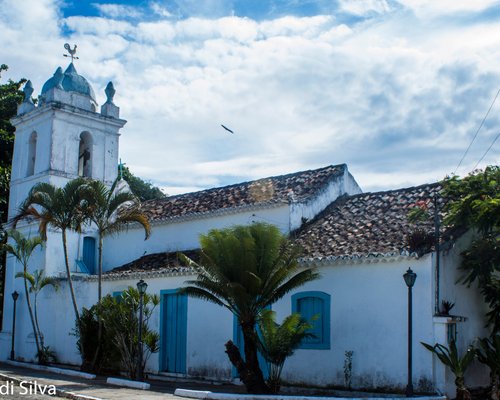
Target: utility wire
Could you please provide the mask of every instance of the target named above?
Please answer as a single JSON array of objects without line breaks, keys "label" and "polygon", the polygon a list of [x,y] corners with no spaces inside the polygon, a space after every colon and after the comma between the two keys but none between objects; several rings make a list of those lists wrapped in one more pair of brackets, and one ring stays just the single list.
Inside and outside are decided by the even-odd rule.
[{"label": "utility wire", "polygon": [[471,147],[477,136],[484,123],[490,112],[496,100],[500,93],[500,89],[499,89],[496,94],[496,95],[491,104],[479,127],[478,128],[472,140],[466,150],[460,161],[457,166],[453,174],[455,175],[458,169],[461,165]]},{"label": "utility wire", "polygon": [[495,138],[491,144],[488,148],[483,155],[476,164],[473,169],[474,171],[478,166],[481,161],[482,161],[489,151],[492,148],[496,141],[500,136],[500,131],[496,136]]}]

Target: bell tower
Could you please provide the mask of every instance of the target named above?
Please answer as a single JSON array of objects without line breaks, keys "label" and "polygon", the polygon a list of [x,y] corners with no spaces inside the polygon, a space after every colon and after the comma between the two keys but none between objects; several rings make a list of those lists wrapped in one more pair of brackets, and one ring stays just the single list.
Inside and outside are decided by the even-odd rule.
[{"label": "bell tower", "polygon": [[127,122],[119,117],[119,108],[112,102],[116,91],[110,81],[105,90],[107,100],[98,112],[94,91],[86,79],[78,74],[72,61],[65,71],[59,67],[51,78],[43,85],[37,106],[31,101],[33,90],[31,82],[27,82],[24,89],[25,96],[24,101],[19,107],[17,116],[11,121],[16,126],[9,206],[9,219],[14,216],[20,203],[25,199],[32,186],[39,182],[46,182],[60,187],[78,176],[83,176],[100,180],[110,185],[117,176],[119,137],[119,131]]},{"label": "bell tower", "polygon": [[[114,103],[115,90],[111,82],[105,87],[106,101],[99,110],[93,89],[85,78],[78,73],[74,65],[76,47],[71,50],[66,45],[71,57],[71,62],[64,72],[60,66],[43,86],[36,105],[32,100],[33,86],[29,80],[24,87],[24,101],[18,108],[17,115],[10,121],[16,127],[11,178],[8,218],[13,218],[18,212],[18,208],[35,184],[47,183],[60,188],[79,176],[100,180],[109,185],[117,178],[118,167],[119,131],[127,122],[119,117],[119,109]],[[45,244],[33,253],[27,269],[32,273],[36,270],[44,270],[46,276],[58,276],[65,282],[65,265],[60,232],[49,226]],[[72,231],[67,232],[67,245],[69,266],[74,275],[91,274],[95,271],[82,271],[81,262],[87,256],[88,264],[97,257],[96,248],[88,245],[95,243],[95,228],[85,227],[86,231],[80,234]],[[14,257],[7,257],[4,286],[4,310],[12,310],[13,301],[10,295],[15,291],[24,296],[22,281],[15,276],[21,268]],[[19,330],[16,334],[20,356],[30,360],[36,352],[27,319],[19,318]],[[21,220],[16,227],[25,237],[38,235],[38,221]],[[10,333],[0,332],[0,359],[7,359],[7,345],[3,345],[3,341],[10,340]],[[3,328],[12,327],[12,313],[3,312]],[[91,303],[87,289],[77,294],[81,304]],[[18,303],[19,317],[28,315],[24,300]],[[62,318],[60,323],[65,323],[66,319]]]}]

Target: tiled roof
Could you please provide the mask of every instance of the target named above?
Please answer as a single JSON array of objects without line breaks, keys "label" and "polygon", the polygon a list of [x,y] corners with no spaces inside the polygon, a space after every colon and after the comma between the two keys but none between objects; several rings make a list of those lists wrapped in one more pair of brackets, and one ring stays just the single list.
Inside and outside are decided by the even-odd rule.
[{"label": "tiled roof", "polygon": [[215,211],[227,210],[249,206],[258,206],[288,202],[291,196],[296,201],[302,201],[307,200],[327,185],[333,178],[343,175],[347,165],[338,165],[273,177],[190,193],[152,200],[143,203],[142,208],[148,216],[152,222],[190,215],[196,215],[208,213]]},{"label": "tiled roof", "polygon": [[[348,197],[339,198],[329,206],[313,220],[299,229],[295,234],[298,241],[303,247],[305,251],[305,258],[342,257],[349,256],[398,254],[407,249],[407,234],[417,227],[408,222],[408,212],[419,202],[426,202],[429,208],[429,214],[433,215],[433,198],[440,188],[438,184],[430,184],[416,187],[373,193],[364,193]],[[427,221],[418,223],[418,227],[430,232],[434,229],[432,218]]]},{"label": "tiled roof", "polygon": [[[158,272],[182,272],[186,270],[190,270],[190,267],[186,267],[184,263],[179,258],[178,252],[167,252],[163,253],[158,253],[145,255],[139,258],[105,273],[107,275],[119,275],[125,277],[128,275],[133,274],[139,271]],[[189,250],[180,252],[196,262],[199,261],[199,250]]]},{"label": "tiled roof", "polygon": [[[433,198],[441,190],[438,183],[403,189],[341,197],[330,205],[314,219],[292,234],[305,251],[303,260],[340,260],[361,257],[383,257],[408,254],[407,235],[416,228],[433,233],[434,227],[432,216],[434,211]],[[109,275],[123,278],[138,272],[153,272],[158,271],[162,273],[176,272],[185,273],[193,270],[179,262],[177,252],[147,255],[108,272]],[[429,220],[413,225],[408,220],[408,212],[417,205],[424,204],[428,207]],[[182,252],[195,261],[199,261],[199,250]],[[453,232],[442,229],[443,234],[446,238]],[[443,199],[438,197],[441,206]]]}]

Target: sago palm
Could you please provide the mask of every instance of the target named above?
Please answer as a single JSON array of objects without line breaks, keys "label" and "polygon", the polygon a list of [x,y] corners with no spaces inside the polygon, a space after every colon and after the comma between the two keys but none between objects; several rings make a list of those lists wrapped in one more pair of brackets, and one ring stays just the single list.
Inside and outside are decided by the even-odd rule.
[{"label": "sago palm", "polygon": [[267,310],[263,310],[258,322],[260,343],[259,349],[268,363],[269,371],[268,383],[273,394],[279,392],[281,380],[281,375],[286,359],[293,355],[294,351],[298,348],[304,338],[315,336],[308,332],[313,326],[303,319],[299,313],[295,313],[288,316],[280,324],[275,321],[276,317],[275,311]]},{"label": "sago palm", "polygon": [[465,385],[465,373],[471,363],[474,359],[475,353],[473,348],[468,348],[465,354],[461,356],[459,356],[455,341],[451,341],[449,348],[443,345],[437,343],[433,346],[422,342],[421,343],[425,348],[435,354],[444,365],[448,367],[455,376],[455,381],[457,400],[470,400],[471,398],[470,394]]},{"label": "sago palm", "polygon": [[38,332],[36,324],[36,320],[34,316],[29,294],[27,274],[28,274],[28,263],[30,258],[37,247],[42,245],[43,242],[41,238],[37,236],[28,238],[24,237],[19,231],[15,230],[8,231],[8,236],[13,240],[13,244],[8,243],[0,245],[3,250],[15,257],[17,261],[23,266],[23,272],[19,273],[24,277],[24,286],[25,296],[33,331],[38,354],[40,353],[41,349]]},{"label": "sago palm", "polygon": [[73,230],[80,232],[83,219],[81,191],[86,182],[85,178],[78,178],[68,182],[64,187],[60,188],[48,183],[39,183],[33,186],[28,195],[25,201],[21,204],[18,215],[14,219],[14,225],[18,223],[21,219],[32,218],[39,222],[39,233],[43,240],[47,240],[47,229],[50,227],[60,230],[62,238],[65,264],[68,281],[68,285],[76,319],[78,325],[80,317],[73,286],[68,256],[67,243],[67,230]]},{"label": "sago palm", "polygon": [[258,363],[256,323],[261,312],[291,291],[319,276],[316,270],[310,268],[299,271],[297,261],[300,252],[299,248],[282,235],[276,227],[268,224],[259,223],[248,226],[237,226],[221,230],[212,230],[200,237],[201,251],[201,260],[199,264],[185,260],[198,268],[197,279],[186,282],[188,285],[184,290],[188,295],[204,299],[227,308],[236,316],[241,327],[244,341],[244,361],[234,344],[230,340],[226,345],[228,355],[249,392],[254,393],[270,392]]}]

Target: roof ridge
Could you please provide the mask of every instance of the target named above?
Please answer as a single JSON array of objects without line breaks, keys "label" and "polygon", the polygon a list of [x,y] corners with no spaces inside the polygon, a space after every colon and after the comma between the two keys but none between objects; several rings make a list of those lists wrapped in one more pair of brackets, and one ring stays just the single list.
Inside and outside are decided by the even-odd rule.
[{"label": "roof ridge", "polygon": [[141,204],[148,204],[150,203],[167,201],[195,194],[201,193],[205,193],[213,191],[226,189],[251,184],[251,183],[269,179],[277,179],[288,178],[311,172],[317,172],[331,168],[341,168],[344,172],[347,168],[347,164],[343,163],[334,165],[332,164],[319,168],[315,169],[311,169],[289,173],[281,175],[276,175],[245,181],[224,186],[219,186],[201,190],[174,195],[159,199],[155,199],[147,200]]},{"label": "roof ridge", "polygon": [[386,193],[401,192],[407,192],[412,191],[416,189],[427,187],[436,187],[441,185],[440,181],[436,182],[430,183],[426,183],[419,185],[414,186],[395,189],[384,190],[372,192],[364,192],[352,195],[346,197],[350,199],[353,198],[360,197],[368,195],[378,195]]},{"label": "roof ridge", "polygon": [[297,237],[302,232],[307,231],[308,228],[331,213],[332,209],[336,207],[340,207],[348,201],[352,199],[366,197],[374,195],[378,195],[389,194],[397,192],[404,193],[414,191],[419,189],[436,187],[440,186],[440,182],[433,182],[410,187],[374,192],[365,192],[352,195],[345,194],[340,196],[331,203],[323,210],[319,213],[312,219],[301,226],[292,232],[290,232],[290,237]]}]

